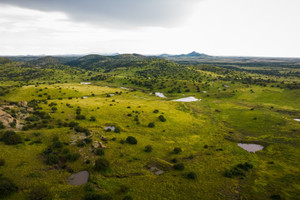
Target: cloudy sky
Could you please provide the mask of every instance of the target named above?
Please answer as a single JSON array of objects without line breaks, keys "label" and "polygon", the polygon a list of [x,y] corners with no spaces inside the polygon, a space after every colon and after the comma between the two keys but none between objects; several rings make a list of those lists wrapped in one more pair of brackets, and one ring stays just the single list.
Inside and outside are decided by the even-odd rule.
[{"label": "cloudy sky", "polygon": [[212,55],[255,56],[300,57],[300,0],[294,0],[83,0],[0,0],[0,55],[38,55],[42,54],[55,55],[61,54],[116,53],[130,53],[153,54],[167,53],[176,54],[195,51]]}]

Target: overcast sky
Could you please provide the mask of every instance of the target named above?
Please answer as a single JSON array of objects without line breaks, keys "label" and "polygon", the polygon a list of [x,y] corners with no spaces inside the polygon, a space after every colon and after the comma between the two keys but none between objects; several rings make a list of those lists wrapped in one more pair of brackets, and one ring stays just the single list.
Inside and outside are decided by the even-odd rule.
[{"label": "overcast sky", "polygon": [[174,54],[188,53],[192,51],[214,55],[249,56],[300,57],[300,0],[83,0],[0,0],[0,55],[38,55],[42,54],[55,55],[62,54],[117,53],[130,53],[153,54],[169,53]]}]

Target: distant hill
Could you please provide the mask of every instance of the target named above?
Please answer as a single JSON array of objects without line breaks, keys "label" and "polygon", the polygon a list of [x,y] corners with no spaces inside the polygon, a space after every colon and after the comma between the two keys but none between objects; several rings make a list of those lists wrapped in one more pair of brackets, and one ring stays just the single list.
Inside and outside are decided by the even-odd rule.
[{"label": "distant hill", "polygon": [[163,54],[157,57],[170,58],[195,58],[199,59],[204,58],[211,58],[214,56],[210,56],[206,54],[200,53],[194,51],[192,52],[187,54],[173,55],[167,54]]},{"label": "distant hill", "polygon": [[27,66],[37,67],[41,67],[49,65],[53,65],[62,64],[57,58],[51,56],[48,56],[39,58],[36,60],[27,61],[25,64]]},{"label": "distant hill", "polygon": [[12,61],[7,58],[4,58],[0,57],[0,64],[5,64],[10,62]]},{"label": "distant hill", "polygon": [[113,56],[104,56],[95,54],[91,54],[89,55],[88,55],[66,63],[66,64],[74,67],[78,67],[90,70],[98,69],[102,69],[109,70],[120,67],[126,67],[135,66],[139,64],[139,62],[149,60],[152,58],[138,54],[121,54]]}]

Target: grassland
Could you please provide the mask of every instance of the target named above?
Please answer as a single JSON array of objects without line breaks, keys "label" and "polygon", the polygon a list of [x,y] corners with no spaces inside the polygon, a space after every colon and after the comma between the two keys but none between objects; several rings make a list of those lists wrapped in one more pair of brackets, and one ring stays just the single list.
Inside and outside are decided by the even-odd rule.
[{"label": "grassland", "polygon": [[[6,128],[15,131],[22,137],[22,143],[15,145],[6,145],[0,142],[0,158],[5,159],[5,165],[0,167],[0,174],[12,180],[18,187],[18,192],[3,199],[27,199],[31,189],[39,185],[46,185],[54,199],[83,199],[87,191],[87,185],[73,186],[66,181],[73,172],[85,170],[90,172],[89,185],[97,194],[109,194],[114,199],[123,199],[126,195],[136,199],[253,199],[261,200],[277,198],[291,200],[299,198],[300,184],[300,123],[293,119],[300,118],[300,90],[281,87],[271,87],[271,83],[265,87],[253,84],[246,84],[218,79],[220,74],[209,71],[200,71],[201,82],[196,83],[187,79],[171,78],[161,78],[150,88],[132,83],[128,79],[139,79],[132,72],[120,70],[107,73],[115,74],[113,80],[91,81],[92,85],[82,85],[79,78],[73,81],[67,75],[68,83],[50,83],[36,80],[39,84],[21,83],[2,81],[1,86],[6,87],[11,86],[8,93],[1,97],[1,105],[14,105],[6,112],[20,112],[23,108],[10,102],[38,100],[35,109],[49,114],[50,118],[41,127],[42,120],[32,122],[23,120],[28,129],[19,130],[14,128]],[[53,137],[58,137],[63,145],[59,151],[65,149],[80,154],[80,158],[73,162],[67,162],[65,167],[46,164],[43,152],[53,145]],[[243,176],[229,178],[224,176],[225,171],[245,162],[250,163],[254,167]],[[261,144],[264,149],[255,153],[248,152],[237,146],[238,142]],[[105,157],[110,163],[110,167],[106,171],[98,172],[94,170],[94,161],[100,157]],[[94,141],[101,141],[106,147],[104,156],[97,156],[93,151],[92,145]],[[88,136],[67,125],[71,122],[77,122],[79,126],[89,129],[92,135]],[[201,101],[183,103],[170,100],[193,95]],[[187,92],[169,92],[174,86],[174,81],[183,88],[190,88]],[[165,172],[159,175],[152,173],[147,166],[156,166]],[[138,142],[134,146],[125,142],[127,136],[134,136]],[[81,146],[76,145],[83,138],[92,138],[92,143]],[[120,133],[105,130],[106,125],[120,128]],[[155,91],[164,92],[167,98],[161,98],[149,93]],[[79,106],[80,112],[86,119],[76,120],[76,111]],[[179,163],[184,163],[184,170],[174,170],[173,166]],[[192,180],[187,178],[188,172],[194,172],[198,178]],[[180,147],[183,151],[178,154],[172,153],[175,147]],[[154,149],[150,152],[144,151],[146,145],[151,145]],[[166,118],[165,123],[159,120],[160,114]],[[155,125],[152,129],[148,126],[152,121]],[[84,81],[88,72],[82,74]],[[95,117],[96,121],[90,121],[91,117]],[[122,89],[121,86],[135,89]],[[163,81],[164,87],[158,89]],[[197,84],[201,89],[197,92]],[[29,116],[35,115],[32,111]],[[56,106],[57,110],[51,108]]]}]

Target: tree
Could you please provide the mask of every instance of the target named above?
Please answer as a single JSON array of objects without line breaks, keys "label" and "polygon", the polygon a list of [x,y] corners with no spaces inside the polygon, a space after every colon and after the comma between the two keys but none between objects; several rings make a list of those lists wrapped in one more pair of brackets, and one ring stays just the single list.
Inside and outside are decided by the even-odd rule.
[{"label": "tree", "polygon": [[29,199],[32,200],[52,200],[52,196],[48,187],[44,185],[39,185],[31,189],[31,191],[29,193]]},{"label": "tree", "polygon": [[100,158],[95,161],[95,165],[94,169],[97,171],[104,171],[108,169],[110,164],[108,160],[104,158]]},{"label": "tree", "polygon": [[137,144],[137,142],[136,138],[133,137],[133,136],[129,136],[126,138],[126,142],[130,144]]},{"label": "tree", "polygon": [[148,124],[148,127],[151,128],[155,127],[155,124],[152,122]]},{"label": "tree", "polygon": [[162,114],[161,116],[160,114],[159,119],[161,122],[165,122],[166,120],[166,119]]},{"label": "tree", "polygon": [[181,171],[185,169],[183,168],[185,168],[183,163],[180,163],[176,164],[172,167],[176,170],[180,170]]},{"label": "tree", "polygon": [[0,198],[3,198],[8,196],[16,192],[17,192],[18,189],[16,185],[9,179],[4,177],[0,177]]},{"label": "tree", "polygon": [[175,154],[180,154],[178,153],[182,152],[182,149],[178,147],[175,147],[173,151]]},{"label": "tree", "polygon": [[7,145],[15,145],[21,143],[22,143],[22,141],[21,136],[17,134],[13,131],[6,131],[2,138],[3,142]]},{"label": "tree", "polygon": [[192,179],[193,180],[197,178],[197,176],[195,172],[189,172],[186,177],[189,179]]},{"label": "tree", "polygon": [[152,147],[151,145],[147,145],[146,147],[145,145],[145,150],[143,151],[147,152],[151,152],[153,148]]}]

